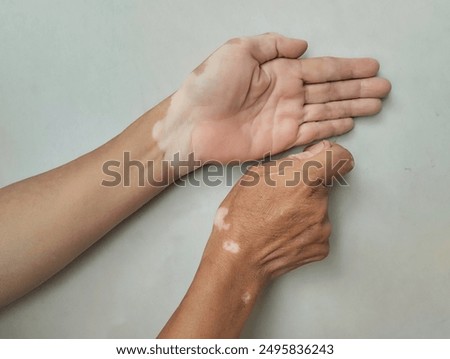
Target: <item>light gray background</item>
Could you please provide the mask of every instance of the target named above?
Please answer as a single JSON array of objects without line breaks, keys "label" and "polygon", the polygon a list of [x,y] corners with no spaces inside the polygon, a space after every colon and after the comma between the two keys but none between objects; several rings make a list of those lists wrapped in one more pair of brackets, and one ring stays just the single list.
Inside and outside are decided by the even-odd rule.
[{"label": "light gray background", "polygon": [[[0,1],[0,182],[2,186],[60,165],[100,145],[121,131],[134,119],[176,89],[186,75],[210,53],[230,37],[274,31],[309,40],[308,56],[374,56],[383,64],[380,74],[392,80],[393,90],[380,116],[359,119],[353,132],[336,140],[353,151],[357,166],[349,177],[350,187],[336,189],[332,194],[331,217],[334,224],[331,254],[325,261],[307,266],[285,276],[267,288],[245,330],[244,337],[281,338],[343,338],[450,337],[450,202],[449,179],[450,91],[450,1],[316,1],[110,1]],[[211,227],[214,212],[230,188],[226,187],[171,188],[126,221],[61,273],[29,295],[0,312],[0,338],[116,337],[139,338],[156,336],[184,294],[195,271]]]}]

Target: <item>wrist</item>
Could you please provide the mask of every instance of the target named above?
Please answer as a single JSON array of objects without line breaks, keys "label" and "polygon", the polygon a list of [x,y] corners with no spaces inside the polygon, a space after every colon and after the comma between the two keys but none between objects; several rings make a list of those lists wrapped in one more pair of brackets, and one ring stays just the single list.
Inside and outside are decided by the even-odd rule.
[{"label": "wrist", "polygon": [[241,331],[263,287],[263,282],[253,277],[251,272],[233,262],[219,256],[213,256],[211,252],[206,251],[191,285],[182,302],[161,332],[158,338],[237,338]]},{"label": "wrist", "polygon": [[169,161],[178,160],[187,160],[192,152],[192,132],[194,125],[194,118],[192,108],[181,93],[177,91],[159,104],[151,111],[156,119],[152,128],[151,135],[152,139],[164,153],[164,159]]},{"label": "wrist", "polygon": [[[131,171],[138,170],[143,173],[144,181],[139,181],[144,183],[146,187],[165,187],[184,175],[200,167],[200,163],[193,160],[193,155],[189,155],[190,147],[190,132],[182,122],[175,119],[183,117],[171,111],[173,94],[144,114],[134,122],[112,141],[124,150],[120,165],[124,171],[127,163],[132,166]],[[182,112],[187,116],[187,110]],[[142,167],[142,172],[138,167]]]},{"label": "wrist", "polygon": [[249,261],[245,253],[234,253],[224,249],[231,245],[227,240],[221,240],[223,245],[219,248],[211,250],[209,244],[205,249],[199,269],[199,273],[203,273],[216,281],[217,285],[227,289],[228,295],[236,301],[245,304],[253,304],[268,282],[268,279],[263,272]]}]

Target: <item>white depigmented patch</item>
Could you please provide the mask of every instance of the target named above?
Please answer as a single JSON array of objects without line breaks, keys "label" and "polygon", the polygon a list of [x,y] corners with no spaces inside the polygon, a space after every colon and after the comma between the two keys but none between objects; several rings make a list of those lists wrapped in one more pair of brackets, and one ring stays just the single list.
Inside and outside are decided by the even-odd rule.
[{"label": "white depigmented patch", "polygon": [[157,121],[153,127],[152,131],[152,135],[153,139],[157,142],[161,140],[162,136],[163,128],[163,120],[165,119],[160,119],[162,120]]},{"label": "white depigmented patch", "polygon": [[[204,95],[208,90],[211,80],[216,77],[192,73],[184,82],[178,91],[172,95],[171,100],[164,118],[159,120],[154,126],[152,132],[152,137],[160,149],[164,151],[166,160],[173,160],[176,153],[180,155],[180,160],[187,160],[190,153],[194,150],[192,147],[192,135],[196,122],[205,117],[201,106],[193,107],[192,103],[204,100]],[[221,69],[220,64],[217,64],[214,68]]]},{"label": "white depigmented patch", "polygon": [[250,301],[251,297],[251,294],[249,292],[245,292],[242,296],[241,298],[245,305],[246,304]]},{"label": "white depigmented patch", "polygon": [[223,244],[223,249],[230,252],[235,254],[239,252],[240,251],[240,247],[239,244],[234,241],[225,241]]},{"label": "white depigmented patch", "polygon": [[228,230],[230,227],[230,223],[226,223],[225,221],[225,217],[226,217],[229,211],[227,207],[221,207],[217,210],[216,215],[214,221],[214,225],[220,230]]},{"label": "white depigmented patch", "polygon": [[176,92],[172,97],[165,117],[156,122],[152,130],[152,137],[160,149],[164,151],[166,160],[173,160],[175,154],[179,152],[181,160],[186,160],[191,150],[191,139],[194,123],[193,119],[195,116],[189,108],[187,101],[182,94]]}]

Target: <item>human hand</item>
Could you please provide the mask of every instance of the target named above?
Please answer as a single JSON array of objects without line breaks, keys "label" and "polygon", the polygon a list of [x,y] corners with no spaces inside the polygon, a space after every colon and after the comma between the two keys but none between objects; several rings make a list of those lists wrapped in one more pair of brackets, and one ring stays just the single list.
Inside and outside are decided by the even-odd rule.
[{"label": "human hand", "polygon": [[353,158],[347,150],[340,146],[327,141],[323,141],[308,148],[302,153],[276,161],[270,166],[266,164],[251,168],[240,180],[225,199],[217,212],[213,231],[204,253],[204,260],[220,262],[220,267],[232,267],[244,278],[253,278],[251,282],[264,284],[269,280],[310,262],[321,260],[327,256],[329,249],[328,239],[332,229],[327,215],[328,201],[328,186],[333,180],[342,180],[341,176],[353,169]]},{"label": "human hand", "polygon": [[323,259],[329,251],[328,239],[331,229],[327,214],[328,188],[333,179],[342,180],[341,176],[353,169],[353,159],[350,153],[340,146],[323,140],[299,154],[251,168],[239,181],[222,203],[217,212],[212,233],[206,247],[199,267],[192,283],[179,306],[161,332],[158,338],[237,338],[250,314],[258,296],[269,280],[307,263]]},{"label": "human hand", "polygon": [[376,77],[379,67],[376,60],[367,58],[355,59],[331,58],[298,59],[306,50],[307,44],[304,40],[290,39],[277,34],[270,33],[263,35],[233,39],[223,45],[190,74],[179,90],[164,103],[165,120],[159,122],[154,126],[153,135],[170,159],[178,151],[183,158],[193,151],[195,158],[202,162],[215,161],[226,163],[236,159],[242,161],[261,158],[269,153],[275,154],[295,146],[307,144],[319,139],[340,135],[353,129],[353,117],[372,115],[381,109],[381,100],[390,90],[390,84],[387,80]]}]

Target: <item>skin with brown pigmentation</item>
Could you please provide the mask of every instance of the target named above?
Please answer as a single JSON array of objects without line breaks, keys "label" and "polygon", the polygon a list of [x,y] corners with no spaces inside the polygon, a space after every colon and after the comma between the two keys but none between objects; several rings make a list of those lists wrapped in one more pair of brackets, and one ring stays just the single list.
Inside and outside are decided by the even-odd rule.
[{"label": "skin with brown pigmentation", "polygon": [[152,114],[153,114],[152,118],[156,119],[160,119],[165,118],[167,114],[171,104],[171,96],[168,97],[162,101],[152,109]]},{"label": "skin with brown pigmentation", "polygon": [[[269,33],[261,35],[230,40],[217,50],[183,82],[179,90],[140,117],[120,134],[95,150],[53,170],[9,185],[0,190],[0,306],[7,305],[47,280],[165,188],[147,182],[141,187],[136,167],[131,170],[131,185],[102,186],[107,177],[102,168],[107,161],[116,161],[119,172],[125,169],[124,153],[129,153],[132,159],[143,163],[147,172],[149,162],[154,163],[153,174],[168,185],[177,179],[175,172],[162,172],[163,160],[179,152],[182,158],[192,152],[201,163],[258,159],[269,153],[277,153],[294,146],[345,133],[353,127],[353,117],[374,114],[381,109],[381,99],[390,91],[389,81],[376,77],[380,65],[373,59],[299,58],[307,49],[306,41]],[[322,258],[328,251],[326,238],[330,228],[326,215],[327,189],[311,189],[300,183],[296,188],[257,186],[246,188],[238,184],[223,203],[228,211],[221,211],[221,230],[214,229],[205,251],[200,267],[185,299],[161,334],[162,337],[234,337],[238,335],[261,290],[270,279],[305,263]],[[346,158],[347,151],[332,145],[330,150]],[[294,159],[298,165],[314,151],[312,147],[307,153]]]},{"label": "skin with brown pigmentation", "polygon": [[[327,212],[328,208],[328,188],[323,185],[337,173],[343,175],[352,169],[354,164],[352,155],[341,146],[327,142],[322,142],[309,148],[301,154],[276,161],[268,172],[266,164],[251,168],[238,182],[219,207],[227,210],[226,215],[222,220],[230,224],[228,228],[215,225],[204,252],[200,266],[188,292],[182,302],[160,334],[160,338],[237,338],[260,293],[269,281],[285,273],[308,263],[323,259],[328,255],[331,227]],[[315,168],[309,175],[309,179],[305,178],[294,185],[290,182],[296,174],[301,175],[306,162],[324,164],[321,168]],[[334,168],[340,160],[344,164],[333,173],[324,171],[328,151]],[[248,186],[254,180],[256,174],[261,179],[256,185]],[[227,250],[226,243],[233,243],[234,251]],[[315,186],[307,185],[315,182]],[[270,181],[265,180],[270,175]]]}]

